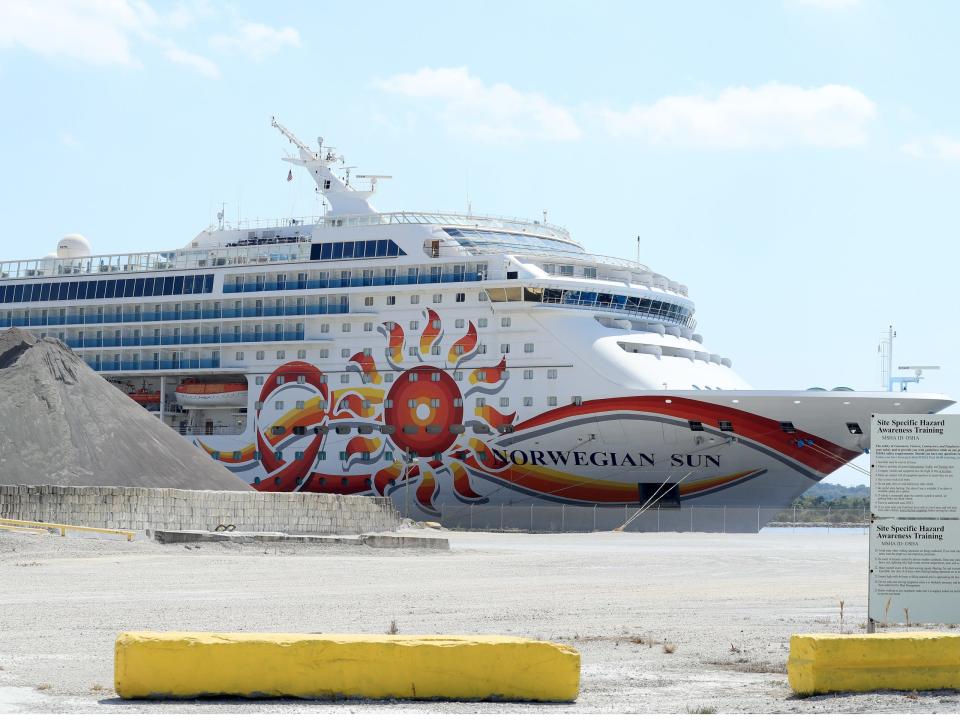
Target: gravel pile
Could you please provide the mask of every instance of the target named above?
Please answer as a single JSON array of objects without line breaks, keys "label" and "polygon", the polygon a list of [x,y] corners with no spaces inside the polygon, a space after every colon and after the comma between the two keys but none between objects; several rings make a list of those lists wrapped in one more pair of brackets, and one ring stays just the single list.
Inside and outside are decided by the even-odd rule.
[{"label": "gravel pile", "polygon": [[14,327],[0,335],[0,484],[151,487],[205,490],[250,490],[248,485],[215,462],[97,374],[57,338],[38,339],[28,332]]}]

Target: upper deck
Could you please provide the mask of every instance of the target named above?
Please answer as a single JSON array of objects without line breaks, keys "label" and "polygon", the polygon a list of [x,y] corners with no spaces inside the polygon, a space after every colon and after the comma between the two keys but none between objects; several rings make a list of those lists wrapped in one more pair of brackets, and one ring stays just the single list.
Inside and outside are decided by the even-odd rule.
[{"label": "upper deck", "polygon": [[[207,269],[226,266],[250,266],[309,261],[315,231],[327,228],[360,228],[397,225],[417,225],[500,231],[508,231],[516,237],[529,236],[532,251],[537,238],[547,238],[569,247],[568,253],[583,253],[582,245],[573,240],[564,228],[546,223],[507,217],[467,215],[453,213],[393,212],[361,215],[302,218],[292,218],[281,220],[242,222],[235,228],[211,228],[200,233],[187,248],[164,251],[94,255],[72,258],[50,257],[0,262],[0,279],[23,279],[28,278],[97,275],[120,273]],[[522,239],[516,245],[523,247]]]}]

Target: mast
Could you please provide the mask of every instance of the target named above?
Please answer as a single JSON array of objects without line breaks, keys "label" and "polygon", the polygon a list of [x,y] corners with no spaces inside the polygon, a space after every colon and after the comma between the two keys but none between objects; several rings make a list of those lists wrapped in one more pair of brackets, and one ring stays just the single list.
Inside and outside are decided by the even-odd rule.
[{"label": "mast", "polygon": [[[334,154],[332,146],[324,149],[322,137],[318,138],[318,147],[316,152],[272,116],[271,123],[298,151],[298,156],[289,155],[282,158],[285,162],[306,168],[311,174],[318,190],[329,203],[330,209],[327,214],[331,216],[363,214],[375,214],[375,210],[368,201],[375,191],[376,180],[372,180],[370,190],[358,190],[349,185],[349,169],[345,179],[341,177],[330,168],[334,164],[345,165],[343,156]],[[357,176],[359,177],[384,178],[389,176]]]}]

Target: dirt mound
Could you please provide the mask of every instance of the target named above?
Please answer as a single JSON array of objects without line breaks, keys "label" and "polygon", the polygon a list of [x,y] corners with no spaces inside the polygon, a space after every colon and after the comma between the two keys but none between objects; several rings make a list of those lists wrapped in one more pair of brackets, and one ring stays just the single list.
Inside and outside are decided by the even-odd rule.
[{"label": "dirt mound", "polygon": [[249,486],[210,458],[93,371],[61,341],[50,338],[39,339],[17,327],[0,334],[0,484],[159,487],[205,490],[250,490]]}]

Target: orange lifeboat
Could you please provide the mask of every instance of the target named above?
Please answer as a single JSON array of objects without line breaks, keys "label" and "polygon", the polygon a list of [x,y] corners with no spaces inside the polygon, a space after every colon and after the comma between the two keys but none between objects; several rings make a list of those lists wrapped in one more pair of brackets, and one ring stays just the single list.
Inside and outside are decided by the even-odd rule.
[{"label": "orange lifeboat", "polygon": [[126,393],[130,398],[139,404],[144,406],[153,405],[158,405],[160,402],[160,394],[159,390],[152,390],[142,386],[139,390],[132,390]]},{"label": "orange lifeboat", "polygon": [[175,391],[177,403],[185,408],[215,408],[246,407],[247,401],[247,386],[245,382],[234,382],[212,383],[190,378],[177,387]]}]

